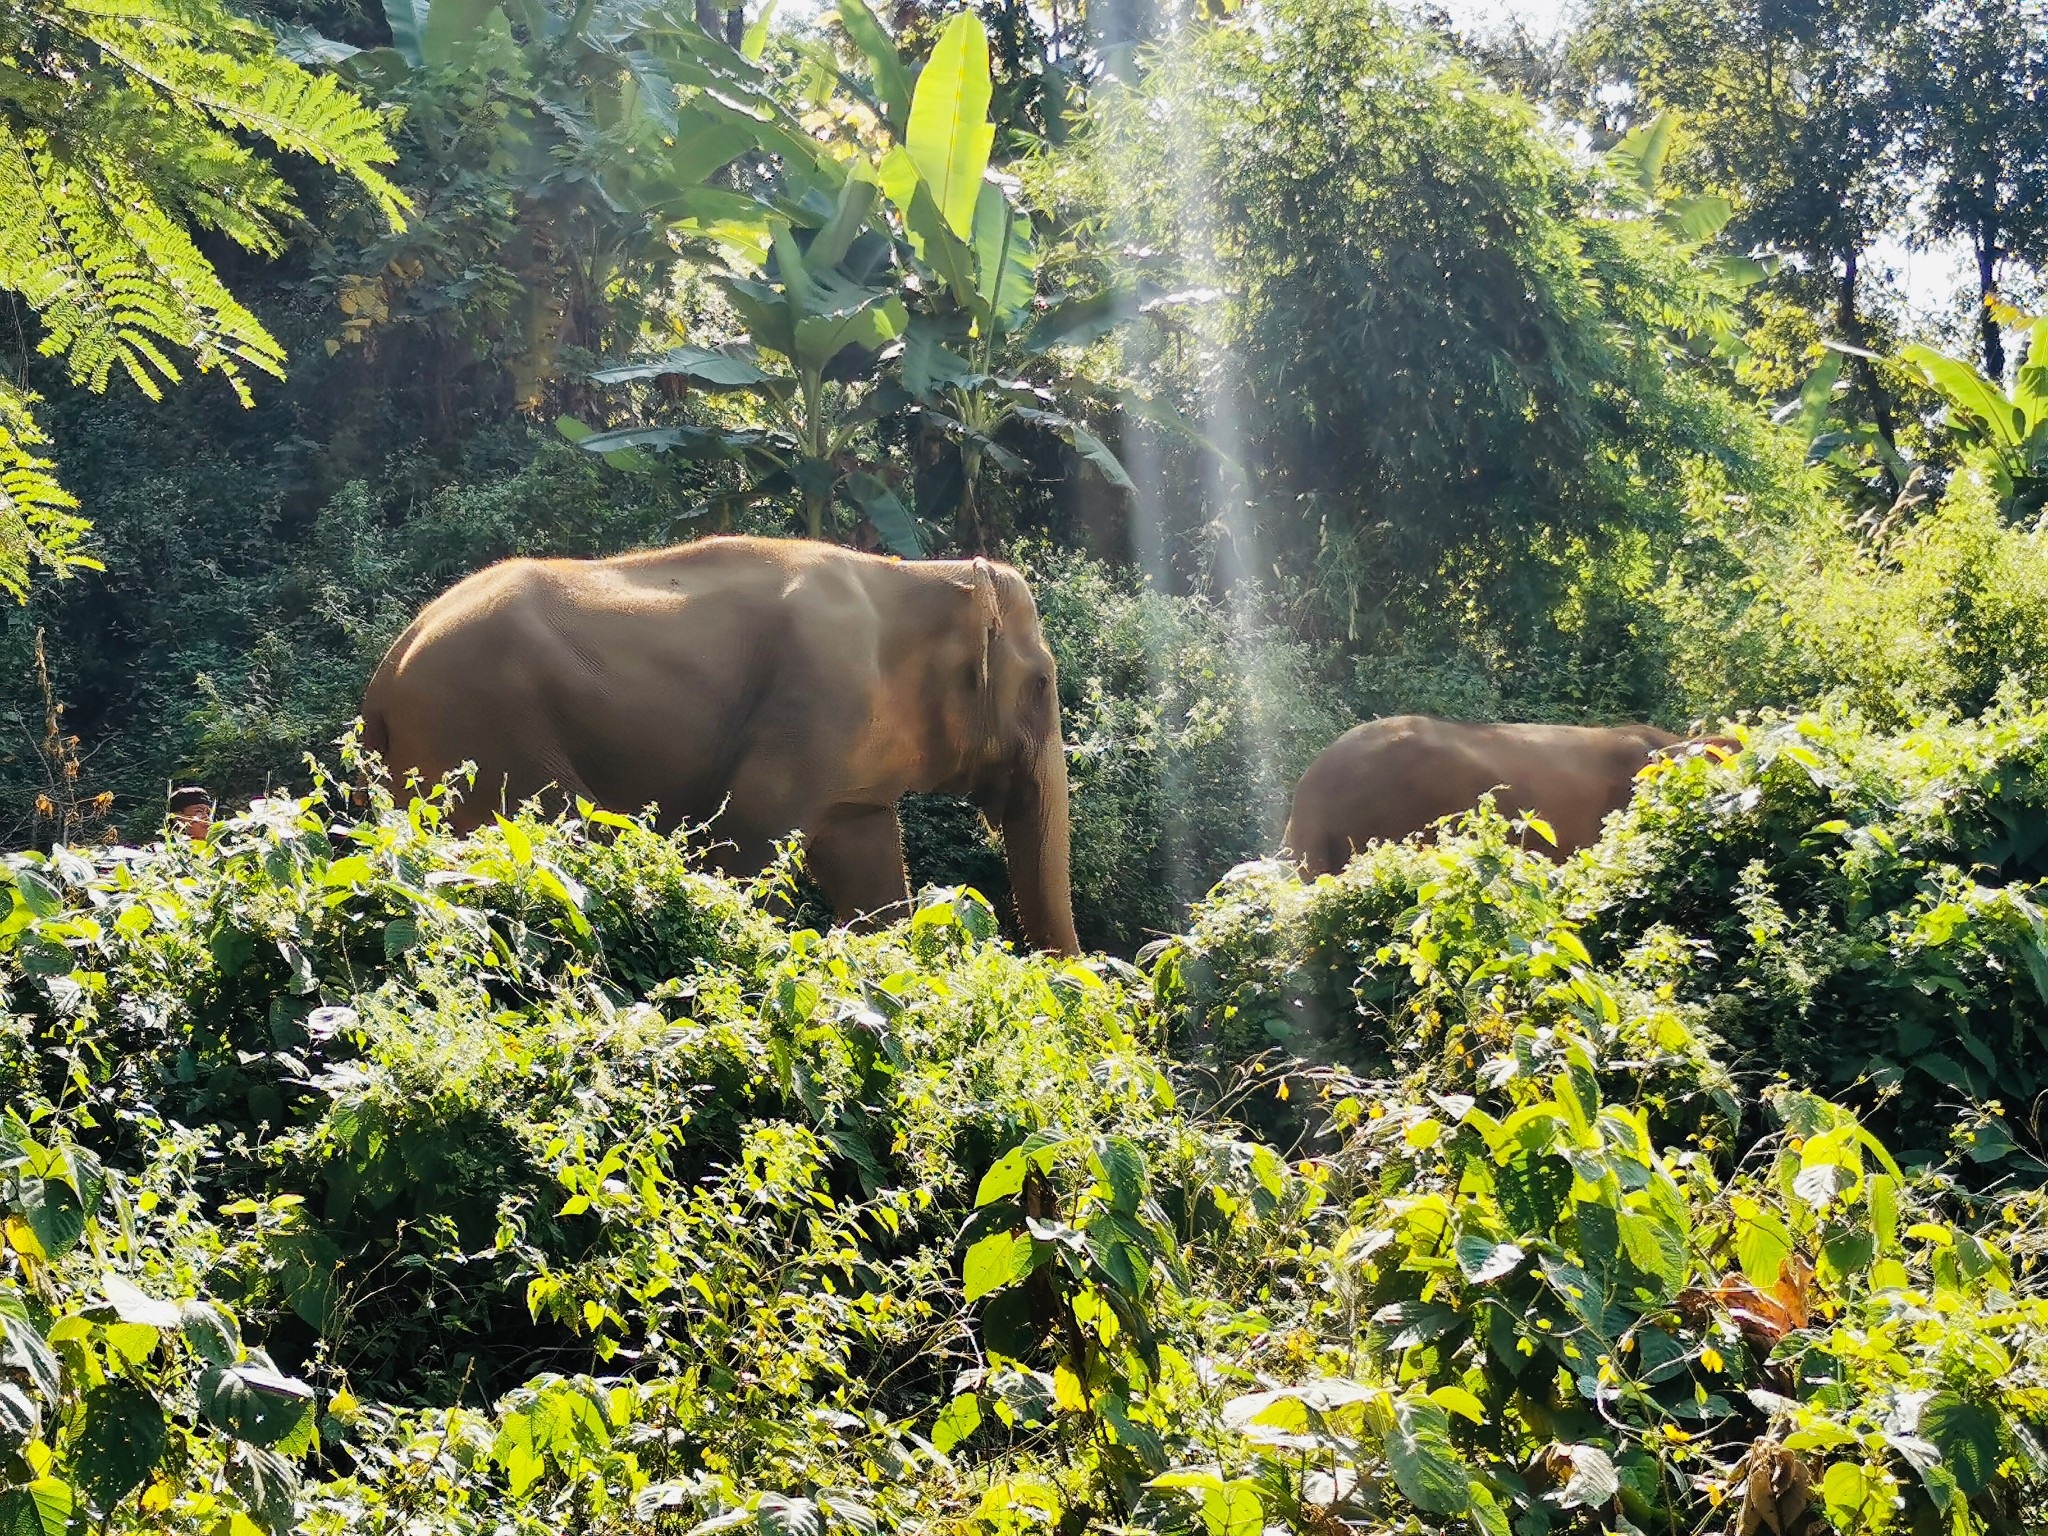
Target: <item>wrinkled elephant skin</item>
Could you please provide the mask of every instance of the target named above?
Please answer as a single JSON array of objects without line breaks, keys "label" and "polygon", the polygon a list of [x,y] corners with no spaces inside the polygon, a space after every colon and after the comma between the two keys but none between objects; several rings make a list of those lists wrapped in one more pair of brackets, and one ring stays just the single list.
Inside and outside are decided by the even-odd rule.
[{"label": "wrinkled elephant skin", "polygon": [[[1313,876],[1337,871],[1369,843],[1427,831],[1436,821],[1471,809],[1490,790],[1504,815],[1534,813],[1549,824],[1557,838],[1555,848],[1532,836],[1530,845],[1559,859],[1597,840],[1604,817],[1628,802],[1637,773],[1685,739],[1645,724],[1598,728],[1541,724],[1466,724],[1418,715],[1368,721],[1344,734],[1317,758],[1298,783],[1284,840],[1287,850]],[[1724,752],[1737,745],[1727,738],[1711,738],[1702,744]]]},{"label": "wrinkled elephant skin", "polygon": [[717,538],[673,548],[596,561],[512,559],[473,575],[427,606],[388,652],[363,699],[365,741],[396,780],[429,784],[472,761],[477,779],[452,812],[459,831],[533,795],[555,808],[581,798],[622,813],[653,807],[662,827],[711,821],[721,865],[738,874],[762,868],[778,838],[805,833],[810,868],[845,921],[901,915],[910,899],[896,802],[907,791],[968,795],[1003,834],[1024,934],[1035,947],[1076,952],[1069,886],[1068,788],[1054,667],[1028,586],[1015,569],[985,560],[904,562],[800,540]]}]

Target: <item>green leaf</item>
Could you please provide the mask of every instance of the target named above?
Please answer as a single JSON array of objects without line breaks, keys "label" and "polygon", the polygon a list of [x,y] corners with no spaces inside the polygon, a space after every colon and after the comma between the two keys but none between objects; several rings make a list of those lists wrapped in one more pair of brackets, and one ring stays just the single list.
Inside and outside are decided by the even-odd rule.
[{"label": "green leaf", "polygon": [[60,890],[36,870],[25,866],[14,868],[13,878],[26,906],[35,917],[45,919],[57,916],[64,908],[64,899]]},{"label": "green leaf", "polygon": [[1518,1267],[1525,1256],[1525,1250],[1516,1243],[1498,1241],[1481,1233],[1466,1233],[1458,1238],[1454,1250],[1461,1271],[1467,1280],[1475,1284],[1488,1284],[1506,1277]]},{"label": "green leaf", "polygon": [[1634,1266],[1658,1285],[1658,1301],[1667,1301],[1684,1286],[1688,1265],[1684,1234],[1674,1229],[1668,1220],[1647,1214],[1623,1213],[1619,1219],[1619,1234],[1623,1249]]},{"label": "green leaf", "polygon": [[1028,1234],[997,1232],[983,1238],[969,1248],[963,1267],[964,1299],[970,1303],[1028,1277],[1044,1260],[1045,1254]]},{"label": "green leaf", "polygon": [[1950,406],[1952,415],[1959,415],[1970,421],[1997,446],[2009,451],[2017,449],[2025,437],[2025,420],[2020,410],[1970,364],[1953,359],[1922,345],[1907,346],[1900,354],[1901,360],[1919,368]]},{"label": "green leaf", "polygon": [[1022,1147],[1008,1151],[992,1165],[979,1183],[974,1203],[977,1208],[1014,1196],[1021,1192],[1029,1167],[1028,1159]]},{"label": "green leaf", "polygon": [[2025,359],[2017,371],[2014,400],[2022,413],[2030,442],[2036,440],[2040,428],[2048,423],[2048,315],[2034,321],[2030,331],[2030,345]]},{"label": "green leaf", "polygon": [[1870,1490],[1868,1478],[1862,1466],[1856,1462],[1839,1461],[1829,1466],[1821,1484],[1822,1495],[1831,1520],[1841,1529],[1854,1529]]},{"label": "green leaf", "polygon": [[84,1421],[72,1448],[72,1472],[93,1503],[106,1511],[141,1484],[161,1459],[168,1446],[168,1425],[162,1406],[153,1394],[133,1382],[115,1378],[88,1391],[83,1403]]},{"label": "green leaf", "polygon": [[227,1481],[251,1517],[274,1536],[283,1536],[297,1525],[297,1498],[301,1475],[292,1461],[277,1451],[243,1445],[237,1447],[227,1466]]},{"label": "green leaf", "polygon": [[70,1251],[84,1234],[85,1214],[75,1193],[69,1184],[55,1178],[23,1178],[19,1181],[17,1198],[22,1214],[47,1255],[54,1259]]},{"label": "green leaf", "polygon": [[982,1421],[982,1412],[978,1398],[971,1392],[956,1397],[938,1417],[929,1438],[941,1453],[947,1453],[974,1433]]},{"label": "green leaf", "polygon": [[1713,195],[1701,195],[1674,200],[1658,220],[1667,233],[1682,244],[1697,245],[1709,240],[1728,224],[1734,213],[1733,204],[1726,198]]},{"label": "green leaf", "polygon": [[270,1368],[254,1364],[236,1365],[212,1364],[199,1377],[195,1385],[200,1408],[214,1424],[252,1445],[273,1445],[291,1433],[314,1406],[311,1388]]},{"label": "green leaf", "polygon": [[1476,1425],[1484,1425],[1486,1421],[1485,1407],[1479,1398],[1465,1388],[1454,1385],[1443,1385],[1432,1390],[1429,1394],[1431,1400],[1451,1413],[1456,1413]]},{"label": "green leaf", "polygon": [[1791,1232],[1777,1213],[1746,1199],[1738,1199],[1735,1205],[1737,1219],[1734,1236],[1736,1258],[1745,1276],[1760,1287],[1777,1283],[1783,1261],[1793,1251],[1794,1243]]},{"label": "green leaf", "polygon": [[1496,1188],[1502,1211],[1515,1233],[1523,1237],[1548,1236],[1563,1216],[1574,1176],[1568,1164],[1554,1154],[1520,1150],[1495,1172]]},{"label": "green leaf", "polygon": [[1475,1536],[1511,1536],[1511,1528],[1507,1511],[1484,1483],[1475,1480],[1468,1484],[1468,1494],[1472,1504],[1468,1512],[1468,1521]]},{"label": "green leaf", "polygon": [[847,475],[844,484],[845,495],[872,523],[890,553],[909,558],[922,556],[927,551],[923,535],[915,518],[885,483],[869,472],[860,471]]},{"label": "green leaf", "polygon": [[1005,191],[993,181],[983,181],[974,214],[972,238],[976,275],[976,289],[983,313],[991,317],[1004,332],[1013,331],[1029,313],[1036,294],[1036,257],[1029,218],[1011,206]]},{"label": "green leaf", "polygon": [[875,87],[891,129],[900,136],[905,132],[910,118],[912,94],[911,82],[892,39],[863,0],[843,0],[837,9],[838,23],[866,59],[872,71]]},{"label": "green leaf", "polygon": [[1470,1506],[1471,1473],[1456,1453],[1449,1436],[1449,1418],[1444,1408],[1427,1398],[1403,1400],[1395,1405],[1395,1425],[1386,1437],[1385,1452],[1397,1486],[1410,1502],[1427,1514],[1451,1517],[1464,1515]]},{"label": "green leaf", "polygon": [[164,1331],[177,1331],[181,1325],[181,1313],[177,1305],[152,1298],[118,1274],[109,1271],[102,1274],[102,1287],[108,1302],[122,1321]]},{"label": "green leaf", "polygon": [[1942,1461],[1965,1497],[1975,1498],[1993,1484],[2003,1457],[2001,1417],[1993,1410],[1948,1393],[1939,1393],[1923,1406],[1918,1427],[1920,1435],[1940,1449]]},{"label": "green leaf", "polygon": [[771,23],[778,7],[779,0],[767,0],[757,18],[744,30],[740,52],[748,59],[758,61],[763,54]]},{"label": "green leaf", "polygon": [[25,1485],[0,1491],[0,1536],[66,1536],[77,1501],[72,1487],[59,1479],[44,1476]]},{"label": "green leaf", "polygon": [[785,375],[773,374],[763,367],[758,352],[742,343],[730,343],[717,347],[683,346],[646,361],[612,366],[592,372],[590,378],[596,383],[609,385],[665,377],[680,377],[710,393],[757,389],[770,384],[785,393],[795,383]]},{"label": "green leaf", "polygon": [[413,69],[421,68],[425,62],[423,42],[429,23],[429,0],[384,0],[383,9],[387,24],[392,35],[394,48]]},{"label": "green leaf", "polygon": [[1607,165],[1613,174],[1630,183],[1646,197],[1655,197],[1661,180],[1663,168],[1677,120],[1676,114],[1668,110],[1658,114],[1652,121],[1631,131],[1607,155]]},{"label": "green leaf", "polygon": [[992,92],[987,38],[981,22],[971,9],[955,13],[918,77],[904,137],[904,147],[923,182],[928,186],[948,227],[963,241],[970,236],[976,205],[993,144],[994,128],[987,118]]},{"label": "green leaf", "polygon": [[1135,1217],[1143,1201],[1148,1181],[1145,1159],[1139,1148],[1126,1137],[1114,1136],[1097,1140],[1094,1160],[1102,1178],[1112,1191],[1112,1208],[1118,1215]]},{"label": "green leaf", "polygon": [[1018,418],[1044,426],[1068,442],[1085,461],[1096,468],[1111,484],[1128,493],[1135,494],[1136,488],[1117,456],[1085,426],[1062,413],[1021,406],[1013,408]]}]

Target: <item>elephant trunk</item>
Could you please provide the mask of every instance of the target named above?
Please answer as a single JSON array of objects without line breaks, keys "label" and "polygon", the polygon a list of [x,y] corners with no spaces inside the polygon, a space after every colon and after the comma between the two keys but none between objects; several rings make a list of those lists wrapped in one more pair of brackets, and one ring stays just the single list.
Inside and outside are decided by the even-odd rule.
[{"label": "elephant trunk", "polygon": [[1009,873],[1023,935],[1034,948],[1067,955],[1080,953],[1073,919],[1070,884],[1070,828],[1068,782],[1064,751],[1056,733],[1016,775],[999,816]]}]

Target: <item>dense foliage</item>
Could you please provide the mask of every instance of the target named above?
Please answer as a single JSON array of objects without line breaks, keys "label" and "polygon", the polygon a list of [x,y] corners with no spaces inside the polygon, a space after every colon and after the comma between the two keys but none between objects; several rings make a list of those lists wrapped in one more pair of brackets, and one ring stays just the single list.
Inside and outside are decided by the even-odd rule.
[{"label": "dense foliage", "polygon": [[[258,318],[233,297],[195,241],[199,231],[216,231],[246,250],[278,255],[298,203],[275,165],[249,148],[248,139],[334,167],[361,185],[385,221],[396,226],[405,199],[379,168],[395,158],[375,114],[331,76],[313,74],[276,55],[269,33],[213,0],[106,7],[73,0],[23,0],[0,20],[0,290],[24,302],[40,323],[39,352],[63,358],[70,383],[103,393],[120,373],[152,400],[180,378],[178,354],[200,373],[218,372],[246,405],[249,371],[282,376],[285,353]],[[86,526],[36,450],[47,440],[29,413],[36,397],[17,379],[0,379],[0,591],[24,597],[32,562],[64,571],[92,563],[79,546]]]},{"label": "dense foliage", "polygon": [[[1405,1530],[1454,1520],[1479,1531],[1696,1531],[1718,1507],[1757,1527],[2024,1529],[2043,1515],[2043,1303],[2035,1298],[2038,1207],[1960,1194],[1942,1157],[1903,1169],[1847,1110],[1793,1086],[1739,1108],[1696,1003],[1658,974],[1675,939],[1596,960],[1600,925],[1493,821],[1427,854],[1391,850],[1265,917],[1283,948],[1336,926],[1384,964],[1419,1032],[1388,1075],[1207,1076],[1160,1056],[1161,1031],[1184,1031],[1189,950],[1168,961],[1159,1003],[1125,966],[1016,958],[971,891],[931,893],[912,922],[874,938],[793,931],[774,918],[775,877],[746,892],[693,870],[687,848],[624,822],[510,823],[457,842],[429,806],[338,814],[336,788],[218,823],[206,843],[8,858],[4,1138],[0,1501],[12,1528],[337,1530],[899,1529]],[[1313,1133],[1292,1162],[1233,1127],[1232,1113]],[[1637,880],[1684,880],[1683,850],[1656,864],[1643,815]],[[1196,941],[1227,967],[1213,935],[1242,895],[1220,895]],[[1667,819],[1701,796],[1663,792]]]}]

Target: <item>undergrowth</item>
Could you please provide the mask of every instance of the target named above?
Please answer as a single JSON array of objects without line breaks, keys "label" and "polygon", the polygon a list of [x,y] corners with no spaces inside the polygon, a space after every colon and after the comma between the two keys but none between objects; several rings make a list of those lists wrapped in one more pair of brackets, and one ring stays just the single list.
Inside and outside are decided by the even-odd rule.
[{"label": "undergrowth", "polygon": [[[0,1530],[275,1532],[945,1531],[1380,1532],[2025,1531],[2048,1517],[2048,1305],[2039,1298],[2040,1200],[1938,1152],[1901,1164],[1851,1107],[1789,1082],[1752,1094],[1688,944],[1642,918],[1708,873],[1652,857],[1689,817],[1741,819],[1748,786],[1772,805],[1790,748],[1739,769],[1683,764],[1621,837],[1561,875],[1516,848],[1497,817],[1434,849],[1389,849],[1312,888],[1254,870],[1222,888],[1155,969],[1015,955],[973,891],[928,891],[911,921],[876,936],[801,931],[780,918],[786,871],[743,889],[701,871],[689,845],[615,816],[510,820],[458,841],[433,803],[352,810],[333,780],[218,822],[205,842],[8,856],[0,1062]],[[1311,1018],[1324,1033],[1380,1031],[1355,1066],[1265,1070],[1230,1033]],[[1787,724],[1828,783],[1829,726]]]}]

